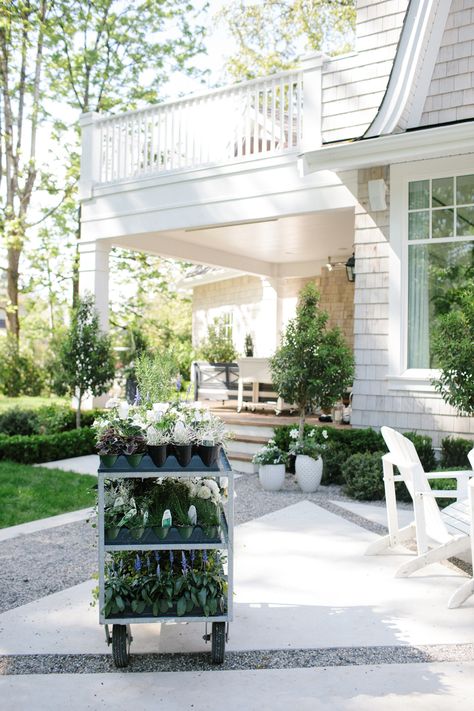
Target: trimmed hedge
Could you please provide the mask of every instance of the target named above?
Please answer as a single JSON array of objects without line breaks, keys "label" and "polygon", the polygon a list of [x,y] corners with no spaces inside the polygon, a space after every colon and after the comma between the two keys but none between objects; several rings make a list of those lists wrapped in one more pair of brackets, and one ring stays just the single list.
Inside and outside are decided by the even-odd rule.
[{"label": "trimmed hedge", "polygon": [[90,454],[95,452],[95,432],[90,428],[85,427],[78,430],[74,430],[48,435],[16,435],[12,436],[0,435],[0,460],[9,460],[29,464],[51,461]]},{"label": "trimmed hedge", "polygon": [[442,440],[441,466],[445,468],[450,468],[459,467],[465,469],[470,469],[470,464],[466,454],[474,447],[474,441],[461,438],[448,437]]},{"label": "trimmed hedge", "polygon": [[[34,409],[25,409],[17,407],[9,408],[0,414],[0,434],[12,436],[16,435],[53,434],[72,430],[76,428],[76,414],[74,410],[67,406],[53,404]],[[81,413],[81,427],[91,427],[95,419],[104,410],[96,409]]]}]

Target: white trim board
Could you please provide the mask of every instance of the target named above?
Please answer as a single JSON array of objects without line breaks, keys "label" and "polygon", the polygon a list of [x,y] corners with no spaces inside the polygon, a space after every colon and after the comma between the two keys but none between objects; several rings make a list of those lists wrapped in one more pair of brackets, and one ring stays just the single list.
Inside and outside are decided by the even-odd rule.
[{"label": "white trim board", "polygon": [[381,165],[405,163],[417,160],[427,160],[474,153],[474,121],[434,127],[403,133],[326,146],[318,150],[302,154],[299,158],[300,169],[305,174],[326,170],[341,171],[358,169]]},{"label": "white trim board", "polygon": [[390,242],[389,301],[389,353],[388,384],[390,389],[422,392],[427,396],[439,397],[435,392],[431,384],[431,378],[436,376],[437,371],[426,369],[408,369],[406,352],[407,348],[407,310],[408,292],[407,275],[408,241],[407,234],[408,212],[408,185],[410,181],[474,173],[474,162],[472,156],[467,156],[420,161],[391,166],[390,175]]}]

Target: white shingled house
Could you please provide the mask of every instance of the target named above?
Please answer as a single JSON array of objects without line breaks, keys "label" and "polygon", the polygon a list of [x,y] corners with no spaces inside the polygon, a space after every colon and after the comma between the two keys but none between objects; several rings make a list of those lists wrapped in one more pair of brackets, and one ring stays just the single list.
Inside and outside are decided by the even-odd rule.
[{"label": "white shingled house", "polygon": [[[378,427],[383,424],[433,435],[436,444],[444,434],[474,435],[474,418],[462,418],[442,402],[431,386],[430,334],[435,289],[438,296],[474,258],[474,0],[357,0],[357,35],[355,51],[339,57],[314,56],[304,59],[298,69],[117,116],[86,114],[81,118],[83,145],[80,193],[82,203],[81,290],[92,290],[105,325],[108,311],[108,254],[112,244],[210,266],[194,276],[194,337],[197,343],[214,315],[226,315],[239,351],[248,332],[253,336],[256,357],[273,353],[286,320],[293,315],[299,288],[309,279],[317,280],[332,323],[340,324],[356,355],[352,425]],[[355,253],[355,282],[348,282],[344,263]]]}]

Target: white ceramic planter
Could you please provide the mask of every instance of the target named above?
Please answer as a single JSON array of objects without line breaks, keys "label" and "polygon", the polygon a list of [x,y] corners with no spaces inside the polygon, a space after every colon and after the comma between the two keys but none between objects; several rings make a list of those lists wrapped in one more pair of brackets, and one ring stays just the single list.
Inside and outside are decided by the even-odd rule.
[{"label": "white ceramic planter", "polygon": [[263,489],[267,491],[276,491],[282,488],[285,478],[285,464],[268,464],[259,466],[259,480]]},{"label": "white ceramic planter", "polygon": [[320,486],[323,470],[323,461],[321,457],[314,459],[306,455],[300,455],[302,454],[296,456],[295,469],[296,479],[302,491],[306,493],[314,492]]}]

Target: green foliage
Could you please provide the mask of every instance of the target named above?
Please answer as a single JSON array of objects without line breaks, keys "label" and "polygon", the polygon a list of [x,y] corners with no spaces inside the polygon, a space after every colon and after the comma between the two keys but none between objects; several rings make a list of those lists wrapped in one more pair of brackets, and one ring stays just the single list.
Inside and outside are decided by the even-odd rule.
[{"label": "green foliage", "polygon": [[427,473],[435,470],[436,466],[436,460],[431,437],[424,435],[417,434],[416,432],[404,432],[404,436],[411,440],[414,445],[424,470]]},{"label": "green foliage", "polygon": [[156,103],[162,94],[162,87],[172,70],[188,68],[190,60],[204,49],[201,43],[204,29],[199,23],[199,12],[186,0],[145,0],[125,6],[118,0],[92,0],[86,4],[80,0],[63,0],[53,4],[51,38],[52,53],[48,71],[52,92],[82,112],[137,108],[137,102]]},{"label": "green foliage", "polygon": [[441,467],[449,469],[455,467],[460,467],[464,469],[470,469],[470,464],[466,454],[474,447],[474,442],[463,438],[447,437],[442,440],[441,463]]},{"label": "green foliage", "polygon": [[[323,484],[344,484],[343,468],[347,460],[354,454],[386,452],[386,446],[381,434],[370,428],[364,429],[338,429],[329,427],[305,425],[304,433],[306,439],[312,430],[316,431],[315,440],[320,444],[324,443],[322,432],[327,431],[327,446],[323,454]],[[404,433],[414,444],[421,462],[426,472],[436,470],[436,461],[431,438],[412,432]],[[274,437],[276,444],[284,451],[289,451],[292,441],[289,433],[296,426],[292,425],[276,426]]]},{"label": "green foliage", "polygon": [[76,426],[80,427],[81,413],[81,403],[85,394],[89,392],[96,396],[106,391],[114,376],[114,366],[109,335],[101,332],[97,313],[92,295],[87,295],[81,300],[73,311],[71,325],[65,337],[60,344],[55,361],[55,389],[58,394],[68,393],[77,397]]},{"label": "green foliage", "polygon": [[460,414],[473,415],[474,411],[474,287],[472,283],[458,295],[458,306],[454,305],[449,312],[439,317],[436,323],[436,328],[432,335],[432,351],[435,361],[441,371],[440,378],[432,381],[435,388],[442,396],[443,400],[455,408]]},{"label": "green foliage", "polygon": [[0,499],[2,503],[0,510],[0,528],[11,526],[91,506],[94,504],[95,494],[96,477],[40,467],[34,467],[9,461],[1,461],[0,466]]},{"label": "green foliage", "polygon": [[[53,434],[70,430],[75,428],[75,411],[65,405],[51,404],[42,406],[36,409],[27,409],[16,407],[7,409],[0,413],[0,434],[10,435]],[[83,427],[90,427],[102,410],[92,410],[82,413],[81,423]]]},{"label": "green foliage", "polygon": [[320,295],[314,284],[310,282],[301,291],[296,317],[289,322],[282,338],[282,343],[271,360],[272,382],[279,395],[286,401],[297,405],[300,413],[300,438],[302,437],[306,408],[314,404],[324,409],[332,406],[352,382],[354,367],[352,352],[346,344],[339,329],[327,329],[328,314],[319,308]]},{"label": "green foliage", "polygon": [[15,339],[9,335],[0,350],[0,391],[5,395],[11,397],[17,397],[21,395],[35,396],[40,395],[44,387],[45,381],[44,373],[36,364],[34,359],[31,355],[21,351]]},{"label": "green foliage", "polygon": [[11,436],[14,435],[31,435],[39,432],[39,423],[37,411],[29,410],[25,410],[15,407],[0,413],[0,433]]},{"label": "green foliage", "polygon": [[225,596],[227,592],[227,582],[223,573],[223,561],[221,552],[211,551],[196,551],[189,555],[187,551],[182,551],[180,556],[174,553],[160,555],[158,564],[153,552],[123,552],[113,554],[106,567],[105,602],[103,611],[106,617],[117,615],[129,611],[139,614],[165,615],[174,609],[179,617],[191,613],[209,616],[225,612]]},{"label": "green foliage", "polygon": [[9,460],[29,464],[52,461],[66,458],[91,454],[95,452],[95,434],[93,430],[88,428],[47,435],[34,434],[29,436],[19,435],[12,436],[0,435],[0,460]]},{"label": "green foliage", "polygon": [[351,0],[340,0],[336,2],[329,0],[267,0],[261,3],[249,3],[242,1],[227,3],[217,16],[220,22],[226,26],[237,46],[236,53],[228,58],[226,68],[230,76],[235,80],[249,79],[293,67],[300,56],[309,52],[320,51],[335,53],[349,50],[353,40],[355,21],[355,3]]},{"label": "green foliage", "polygon": [[323,472],[322,483],[323,485],[334,484],[344,484],[345,481],[342,473],[342,469],[346,462],[354,453],[348,445],[339,445],[333,441],[328,447],[323,458]]},{"label": "green foliage", "polygon": [[234,362],[238,354],[234,347],[231,334],[226,323],[224,315],[214,319],[212,323],[208,327],[207,337],[202,343],[199,350],[199,358],[212,363],[221,363]]},{"label": "green foliage", "polygon": [[173,355],[170,351],[165,351],[158,354],[152,355],[143,352],[137,359],[135,366],[136,377],[140,396],[143,401],[152,403],[165,402],[169,401],[176,390],[176,384],[177,366],[176,361]]},{"label": "green foliage", "polygon": [[344,489],[345,493],[358,500],[363,500],[370,501],[384,498],[383,470],[381,458],[384,453],[383,451],[372,453],[362,453],[354,454],[348,458],[342,467],[342,473],[346,483]]}]

